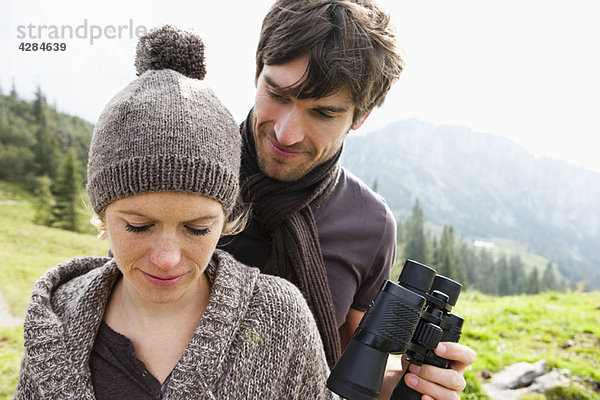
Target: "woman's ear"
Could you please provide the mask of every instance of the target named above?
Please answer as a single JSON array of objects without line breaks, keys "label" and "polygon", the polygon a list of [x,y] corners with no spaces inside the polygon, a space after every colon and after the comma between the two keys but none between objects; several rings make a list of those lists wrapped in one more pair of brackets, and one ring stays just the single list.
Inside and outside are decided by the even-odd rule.
[{"label": "woman's ear", "polygon": [[97,237],[102,240],[107,238],[107,234],[105,222],[103,217],[100,216],[95,213],[93,213],[91,218],[90,219],[91,224],[98,230],[98,234]]}]

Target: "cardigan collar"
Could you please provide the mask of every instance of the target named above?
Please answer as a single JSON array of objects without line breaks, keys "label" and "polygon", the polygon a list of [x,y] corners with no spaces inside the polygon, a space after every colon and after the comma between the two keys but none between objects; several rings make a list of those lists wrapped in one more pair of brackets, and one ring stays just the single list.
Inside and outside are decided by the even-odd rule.
[{"label": "cardigan collar", "polygon": [[[35,380],[46,398],[94,398],[89,365],[89,359],[97,331],[103,316],[105,308],[115,283],[122,276],[114,259],[85,257],[74,259],[59,265],[49,271],[36,283],[24,323],[25,351],[29,371],[35,375]],[[172,373],[164,398],[177,398],[204,393],[209,396],[222,373],[231,344],[248,307],[258,276],[258,270],[241,265],[225,252],[216,250],[206,270],[212,289],[208,305],[190,343]]]}]

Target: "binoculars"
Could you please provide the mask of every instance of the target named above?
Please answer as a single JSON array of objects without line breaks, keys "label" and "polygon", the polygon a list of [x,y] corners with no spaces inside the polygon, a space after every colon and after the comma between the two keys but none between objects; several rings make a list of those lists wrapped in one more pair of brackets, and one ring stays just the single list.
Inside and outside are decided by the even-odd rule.
[{"label": "binoculars", "polygon": [[[448,278],[437,274],[435,270],[423,264],[407,259],[399,278],[398,284],[388,280],[383,285],[375,299],[369,307],[354,333],[351,341],[333,368],[327,381],[328,388],[342,397],[351,400],[375,400],[379,394],[389,354],[397,354],[406,353],[408,362],[419,365],[428,364],[449,369],[450,361],[435,355],[434,350],[441,341],[459,342],[464,319],[451,313],[451,309],[456,304],[462,285]],[[391,400],[417,400],[421,398],[421,394],[406,386],[403,376],[393,392]]]}]

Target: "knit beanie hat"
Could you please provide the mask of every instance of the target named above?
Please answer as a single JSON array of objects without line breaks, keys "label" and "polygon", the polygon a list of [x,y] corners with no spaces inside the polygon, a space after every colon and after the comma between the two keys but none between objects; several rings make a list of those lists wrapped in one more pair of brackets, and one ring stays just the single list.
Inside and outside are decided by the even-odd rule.
[{"label": "knit beanie hat", "polygon": [[87,192],[93,209],[98,215],[111,203],[119,199],[143,193],[171,191],[193,193],[213,198],[222,204],[228,216],[238,195],[241,142],[238,125],[230,113],[209,88],[201,82],[206,72],[204,61],[204,44],[198,36],[167,25],[151,31],[139,39],[135,64],[139,77],[112,98],[101,114],[94,130],[89,152]]}]

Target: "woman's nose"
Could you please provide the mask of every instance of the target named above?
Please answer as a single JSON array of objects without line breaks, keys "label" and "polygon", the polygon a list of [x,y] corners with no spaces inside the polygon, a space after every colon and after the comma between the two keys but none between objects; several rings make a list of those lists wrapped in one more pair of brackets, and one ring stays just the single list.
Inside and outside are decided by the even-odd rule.
[{"label": "woman's nose", "polygon": [[179,247],[176,243],[167,241],[158,245],[151,251],[150,258],[151,262],[155,264],[159,269],[168,270],[175,268],[179,264],[181,260],[181,251]]}]

